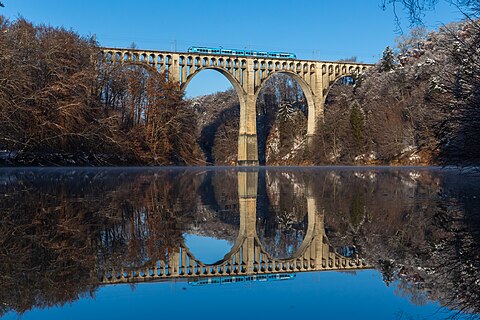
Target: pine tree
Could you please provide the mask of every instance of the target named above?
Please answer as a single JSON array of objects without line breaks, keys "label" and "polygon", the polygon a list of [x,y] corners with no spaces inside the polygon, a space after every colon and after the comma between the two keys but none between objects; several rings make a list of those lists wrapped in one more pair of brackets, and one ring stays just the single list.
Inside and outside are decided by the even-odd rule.
[{"label": "pine tree", "polygon": [[360,151],[364,137],[365,126],[364,123],[364,116],[360,106],[358,102],[354,101],[352,105],[350,116],[350,124],[352,129],[353,139],[355,146],[357,150],[355,151]]},{"label": "pine tree", "polygon": [[395,56],[394,51],[391,47],[387,46],[383,52],[382,58],[379,63],[379,67],[381,72],[387,72],[392,70],[395,69]]},{"label": "pine tree", "polygon": [[292,103],[285,102],[281,102],[278,111],[278,116],[279,118],[282,123],[292,119],[292,115],[295,110],[295,108],[290,104]]}]

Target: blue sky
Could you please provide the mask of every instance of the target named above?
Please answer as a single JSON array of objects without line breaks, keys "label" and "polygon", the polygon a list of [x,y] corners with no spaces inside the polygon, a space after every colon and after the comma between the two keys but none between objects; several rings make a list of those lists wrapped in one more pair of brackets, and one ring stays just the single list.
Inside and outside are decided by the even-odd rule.
[{"label": "blue sky", "polygon": [[[235,48],[248,48],[270,51],[286,51],[296,53],[299,58],[329,60],[335,60],[357,55],[359,61],[371,63],[377,61],[385,46],[394,44],[394,38],[398,36],[391,7],[384,11],[380,9],[381,0],[348,0],[344,1],[302,0],[254,0],[231,1],[227,0],[181,1],[132,1],[118,0],[114,1],[90,0],[4,0],[5,8],[0,8],[0,13],[13,20],[21,16],[33,22],[65,27],[84,35],[95,35],[102,46],[128,47],[133,41],[138,48],[185,51],[190,46],[219,46]],[[230,85],[226,79],[215,71],[203,71],[191,81],[187,90],[187,97],[223,90]],[[425,24],[430,29],[461,18],[461,14],[443,0],[436,9],[425,16]],[[403,30],[408,32],[408,20],[401,16]]]}]

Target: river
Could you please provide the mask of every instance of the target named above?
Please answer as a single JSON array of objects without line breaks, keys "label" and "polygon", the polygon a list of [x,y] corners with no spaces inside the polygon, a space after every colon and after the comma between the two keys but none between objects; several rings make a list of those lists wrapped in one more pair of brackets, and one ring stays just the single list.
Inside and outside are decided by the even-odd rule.
[{"label": "river", "polygon": [[480,310],[480,177],[451,169],[425,168],[323,167],[315,168],[250,168],[5,168],[0,170],[0,318],[6,319],[132,319],[174,317],[245,319],[249,317],[274,317],[278,319],[298,317],[373,319],[436,319],[478,317]]}]

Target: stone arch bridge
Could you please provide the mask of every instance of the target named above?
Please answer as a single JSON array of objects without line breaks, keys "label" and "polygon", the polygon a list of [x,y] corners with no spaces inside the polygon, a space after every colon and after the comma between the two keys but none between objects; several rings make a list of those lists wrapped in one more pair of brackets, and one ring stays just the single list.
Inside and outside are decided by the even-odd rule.
[{"label": "stone arch bridge", "polygon": [[321,61],[242,56],[219,55],[192,53],[186,53],[146,50],[118,48],[101,48],[101,53],[107,60],[123,63],[143,63],[161,72],[165,72],[171,80],[179,82],[182,89],[186,87],[193,77],[201,71],[207,69],[213,69],[221,73],[229,80],[239,97],[240,109],[240,120],[238,144],[238,165],[258,165],[258,149],[256,123],[256,100],[264,83],[275,73],[284,73],[290,75],[300,85],[306,98],[308,110],[307,138],[315,133],[317,122],[323,118],[324,105],[330,86],[339,79],[346,76],[355,76],[362,73],[372,65],[368,64],[349,62],[331,62]]},{"label": "stone arch bridge", "polygon": [[188,247],[183,244],[170,252],[165,260],[153,261],[144,267],[115,270],[108,268],[100,271],[100,279],[102,283],[107,284],[144,282],[183,278],[191,278],[221,276],[250,275],[337,270],[354,270],[371,268],[362,258],[357,255],[346,257],[337,252],[329,243],[325,231],[323,214],[317,212],[316,198],[307,194],[307,209],[308,225],[303,242],[292,256],[286,259],[278,259],[271,256],[264,248],[256,232],[256,219],[258,176],[257,172],[252,171],[248,172],[238,172],[238,183],[240,226],[238,236],[231,250],[220,260],[212,264],[206,264],[195,257]]}]

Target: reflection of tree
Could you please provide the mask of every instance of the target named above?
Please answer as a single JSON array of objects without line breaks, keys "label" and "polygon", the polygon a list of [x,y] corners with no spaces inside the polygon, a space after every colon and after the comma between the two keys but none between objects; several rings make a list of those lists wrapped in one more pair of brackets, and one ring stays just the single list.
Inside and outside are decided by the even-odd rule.
[{"label": "reflection of tree", "polygon": [[341,246],[354,243],[366,259],[382,272],[385,283],[394,286],[397,294],[408,298],[415,304],[423,305],[428,300],[435,300],[446,307],[467,312],[479,313],[480,287],[478,281],[480,274],[480,222],[479,215],[480,201],[477,197],[479,190],[477,178],[461,176],[449,172],[425,171],[415,172],[404,170],[385,172],[386,171],[348,171],[326,174],[323,185],[313,189],[319,191],[319,200],[326,209],[325,221],[330,241]]},{"label": "reflection of tree", "polygon": [[288,212],[284,210],[284,211],[279,213],[278,220],[278,224],[279,226],[281,231],[287,232],[293,229],[295,214],[295,212]]},{"label": "reflection of tree", "polygon": [[118,270],[138,269],[144,266],[152,266],[157,260],[168,260],[169,255],[178,250],[183,240],[183,234],[186,230],[189,222],[196,211],[196,197],[197,187],[201,182],[192,175],[187,174],[183,175],[173,173],[160,176],[141,176],[134,182],[133,189],[127,188],[123,191],[128,194],[119,194],[112,200],[119,207],[115,209],[118,213],[111,225],[103,230],[101,240],[98,244],[104,270],[111,268]]},{"label": "reflection of tree", "polygon": [[[104,212],[100,202],[88,197],[101,190],[102,184],[95,185],[89,193],[76,188],[86,181],[70,180],[68,176],[63,180],[51,179],[48,186],[30,181],[28,176],[14,175],[0,178],[7,182],[0,185],[0,284],[0,316],[11,309],[22,313],[33,306],[44,307],[62,304],[85,295],[92,295],[97,286],[96,279],[91,277],[91,272],[95,267],[96,259],[92,251],[91,240],[99,236],[98,228],[104,221]],[[65,194],[71,194],[70,199],[66,202]]]},{"label": "reflection of tree", "polygon": [[0,315],[12,310],[21,313],[35,307],[46,307],[63,304],[94,293],[98,286],[97,269],[111,266],[140,267],[150,260],[159,259],[178,247],[183,240],[182,235],[196,209],[196,190],[203,176],[179,172],[123,172],[93,170],[73,171],[37,171],[33,172],[21,171],[0,175],[0,303]]}]

